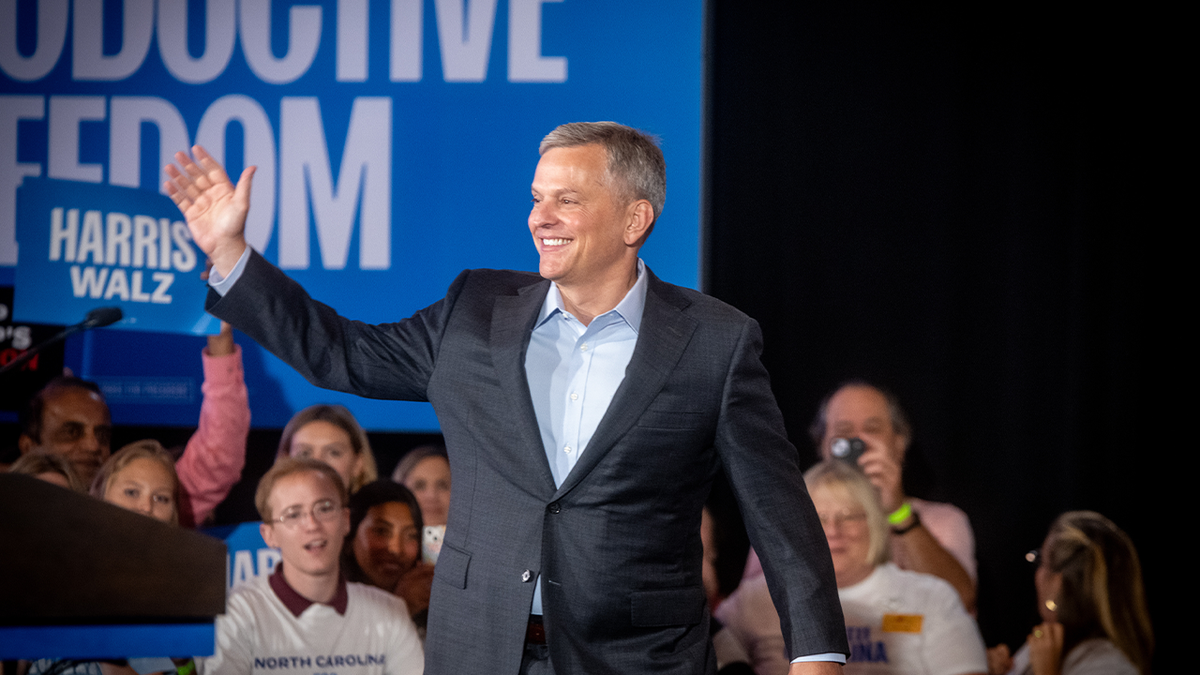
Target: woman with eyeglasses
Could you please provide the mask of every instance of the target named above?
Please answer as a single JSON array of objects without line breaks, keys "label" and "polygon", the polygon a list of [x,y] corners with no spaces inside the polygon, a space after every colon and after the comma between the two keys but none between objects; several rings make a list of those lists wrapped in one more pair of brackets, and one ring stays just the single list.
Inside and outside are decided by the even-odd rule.
[{"label": "woman with eyeglasses", "polygon": [[[987,669],[984,645],[973,618],[966,612],[956,591],[944,579],[900,569],[889,561],[888,524],[875,489],[860,469],[838,460],[824,460],[804,474],[807,486],[827,538],[846,625],[851,654],[843,671],[848,674],[875,673],[942,675],[983,674]],[[780,623],[763,577],[758,577],[744,582],[716,611],[716,617],[740,639],[750,654],[757,675],[786,674],[789,668]]]},{"label": "woman with eyeglasses", "polygon": [[1054,522],[1041,548],[1025,556],[1036,565],[1035,582],[1041,624],[1035,627],[1020,650],[1010,659],[1005,644],[988,652],[992,672],[1019,675],[1077,675],[1097,673],[1108,675],[1131,675],[1149,672],[1153,646],[1153,634],[1145,601],[1138,555],[1129,537],[1106,517],[1092,511],[1073,511],[1062,514]]}]

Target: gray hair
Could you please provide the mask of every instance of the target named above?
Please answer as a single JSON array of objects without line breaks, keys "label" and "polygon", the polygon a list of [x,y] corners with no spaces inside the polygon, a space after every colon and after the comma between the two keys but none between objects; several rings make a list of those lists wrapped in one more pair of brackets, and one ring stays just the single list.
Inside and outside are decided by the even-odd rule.
[{"label": "gray hair", "polygon": [[875,567],[887,561],[890,557],[889,534],[889,526],[877,491],[862,471],[841,460],[830,459],[817,463],[804,474],[805,483],[810,494],[819,489],[827,489],[846,497],[864,510],[869,531],[870,543],[866,562]]},{"label": "gray hair", "polygon": [[620,198],[627,204],[643,198],[652,204],[655,221],[659,217],[665,204],[666,182],[665,159],[655,137],[624,125],[609,121],[568,123],[561,125],[545,136],[539,147],[539,154],[543,155],[551,149],[576,147],[597,144],[605,148],[607,156],[607,177]]},{"label": "gray hair", "polygon": [[819,405],[817,414],[809,428],[809,434],[820,455],[826,431],[828,410],[832,398],[844,389],[854,387],[874,389],[883,396],[887,404],[890,421],[895,432],[910,442],[912,438],[912,426],[896,395],[884,388],[862,379],[851,379],[842,383],[823,398]]}]

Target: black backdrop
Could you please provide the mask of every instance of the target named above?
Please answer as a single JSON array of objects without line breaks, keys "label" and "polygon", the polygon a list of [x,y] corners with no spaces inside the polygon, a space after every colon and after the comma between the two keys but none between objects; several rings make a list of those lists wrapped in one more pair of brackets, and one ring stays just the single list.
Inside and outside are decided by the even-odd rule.
[{"label": "black backdrop", "polygon": [[1157,349],[1145,300],[1164,291],[1144,287],[1146,241],[1153,226],[1137,206],[1145,136],[1156,117],[1140,79],[1147,64],[1135,17],[1021,11],[1007,6],[914,7],[909,3],[743,3],[715,0],[709,6],[708,212],[705,290],[758,318],[764,331],[766,365],[803,466],[816,459],[805,432],[820,398],[845,378],[866,376],[895,390],[912,416],[916,433],[905,477],[911,493],[956,504],[967,512],[976,532],[980,580],[979,619],[989,645],[1005,640],[1016,648],[1035,621],[1032,571],[1021,554],[1039,545],[1049,523],[1061,511],[1086,508],[1103,512],[1129,533],[1143,556],[1162,665],[1180,648],[1170,636],[1165,596],[1178,546],[1162,536],[1171,511],[1152,495],[1149,479],[1158,451],[1177,448],[1171,434],[1150,435],[1140,402],[1150,394],[1148,350]]}]

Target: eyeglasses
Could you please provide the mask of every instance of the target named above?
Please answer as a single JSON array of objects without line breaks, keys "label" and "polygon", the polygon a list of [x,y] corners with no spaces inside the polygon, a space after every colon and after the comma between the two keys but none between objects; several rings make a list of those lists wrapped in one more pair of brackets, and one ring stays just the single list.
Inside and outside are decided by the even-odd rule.
[{"label": "eyeglasses", "polygon": [[866,520],[866,516],[865,512],[852,512],[844,511],[832,514],[818,514],[819,520],[823,526],[828,526],[832,525],[840,527],[850,523],[857,524]]},{"label": "eyeglasses", "polygon": [[287,509],[279,516],[272,520],[291,529],[297,528],[302,522],[306,513],[310,513],[314,521],[329,522],[336,518],[343,507],[333,500],[328,499],[315,502],[307,512],[301,505],[296,505]]}]

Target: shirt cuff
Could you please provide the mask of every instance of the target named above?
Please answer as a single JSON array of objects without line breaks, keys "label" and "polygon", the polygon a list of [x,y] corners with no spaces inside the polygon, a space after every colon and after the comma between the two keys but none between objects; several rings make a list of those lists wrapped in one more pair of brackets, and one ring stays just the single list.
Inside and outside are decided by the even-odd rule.
[{"label": "shirt cuff", "polygon": [[842,664],[846,664],[846,655],[839,653],[824,653],[799,657],[792,660],[791,663],[812,662],[834,662]]},{"label": "shirt cuff", "polygon": [[220,273],[214,268],[210,270],[208,281],[209,285],[221,296],[224,296],[233,286],[243,273],[250,255],[251,248],[248,245],[227,277],[222,277]]}]

